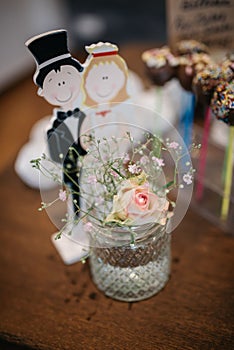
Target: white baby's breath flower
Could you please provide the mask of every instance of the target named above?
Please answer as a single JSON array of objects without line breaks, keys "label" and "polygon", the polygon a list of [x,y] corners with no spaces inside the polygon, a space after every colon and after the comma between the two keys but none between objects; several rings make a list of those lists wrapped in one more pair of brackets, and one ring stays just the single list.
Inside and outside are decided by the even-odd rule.
[{"label": "white baby's breath flower", "polygon": [[147,156],[143,156],[140,158],[140,162],[142,165],[146,165],[149,161],[148,157]]},{"label": "white baby's breath flower", "polygon": [[183,176],[183,181],[188,185],[192,184],[193,180],[192,182],[192,175],[188,173],[184,175]]},{"label": "white baby's breath flower", "polygon": [[174,141],[168,144],[168,148],[173,149],[177,149],[179,145],[177,142]]},{"label": "white baby's breath flower", "polygon": [[132,174],[138,174],[142,171],[141,170],[136,164],[132,164],[128,165],[128,171]]},{"label": "white baby's breath flower", "polygon": [[59,199],[64,202],[67,200],[67,192],[64,190],[60,189],[59,192]]},{"label": "white baby's breath flower", "polygon": [[130,161],[130,157],[129,154],[125,154],[123,160],[124,165],[125,164],[129,162]]},{"label": "white baby's breath flower", "polygon": [[153,156],[152,159],[152,161],[158,165],[160,167],[166,166],[165,165],[164,160],[162,158],[158,158]]},{"label": "white baby's breath flower", "polygon": [[87,179],[87,181],[90,185],[91,184],[97,183],[97,179],[95,175],[89,175]]},{"label": "white baby's breath flower", "polygon": [[91,232],[93,227],[93,226],[91,222],[87,222],[84,226],[84,231],[87,232]]}]

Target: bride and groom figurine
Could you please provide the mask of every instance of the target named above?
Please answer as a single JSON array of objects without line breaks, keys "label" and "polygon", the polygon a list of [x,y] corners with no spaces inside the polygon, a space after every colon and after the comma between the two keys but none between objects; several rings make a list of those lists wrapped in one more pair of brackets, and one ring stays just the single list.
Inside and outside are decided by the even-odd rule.
[{"label": "bride and groom figurine", "polygon": [[[87,130],[94,128],[96,133],[105,133],[104,126],[111,122],[123,119],[113,111],[113,102],[123,102],[130,98],[127,91],[128,75],[128,69],[126,63],[118,53],[118,48],[115,44],[99,42],[86,47],[88,57],[83,65],[70,54],[68,47],[67,30],[55,30],[33,37],[25,43],[34,58],[37,66],[33,79],[38,88],[38,95],[44,98],[49,103],[54,106],[53,115],[44,132],[45,144],[45,153],[55,162],[61,165],[64,186],[71,190],[72,204],[72,213],[76,218],[79,214],[80,203],[79,192],[79,156],[85,156],[87,150],[80,136]],[[81,232],[76,246],[64,235],[61,240],[54,240],[56,234],[52,236],[52,241],[66,264],[70,264],[80,260],[87,255],[87,237],[83,237]],[[31,178],[32,173],[27,171],[23,165],[30,155],[31,159],[42,154],[29,154],[30,142],[22,151],[16,163],[16,171],[18,166],[22,178]],[[49,189],[53,185],[42,175],[39,182],[30,180],[31,187]],[[39,146],[37,151],[41,150],[42,139],[38,136],[36,144]],[[118,136],[119,130],[117,126],[115,132]],[[83,93],[83,103],[80,101]],[[39,130],[42,124],[38,123]],[[42,131],[40,130],[39,135],[42,136]]]},{"label": "bride and groom figurine", "polygon": [[[74,214],[78,213],[80,204],[79,197],[79,177],[78,158],[86,154],[85,146],[81,142],[80,137],[82,128],[86,130],[97,126],[101,124],[105,124],[113,121],[113,115],[110,103],[124,101],[130,98],[127,92],[128,69],[126,64],[122,57],[118,55],[118,47],[112,44],[99,42],[86,47],[88,54],[86,61],[83,65],[70,54],[68,47],[67,30],[56,30],[41,34],[30,39],[25,44],[33,56],[37,65],[37,68],[33,78],[34,82],[38,87],[38,95],[42,97],[52,105],[57,107],[53,110],[53,117],[50,121],[46,131],[47,139],[46,141],[49,155],[53,161],[61,164],[63,168],[63,183],[71,190]],[[83,91],[84,98],[82,108],[90,108],[86,114],[79,107],[79,99]],[[43,188],[43,179],[41,185]]]}]

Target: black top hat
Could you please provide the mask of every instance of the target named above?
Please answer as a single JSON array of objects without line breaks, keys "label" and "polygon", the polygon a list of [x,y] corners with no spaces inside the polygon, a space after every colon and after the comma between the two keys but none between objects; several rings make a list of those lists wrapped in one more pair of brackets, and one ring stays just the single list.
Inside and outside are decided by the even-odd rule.
[{"label": "black top hat", "polygon": [[83,69],[79,61],[73,58],[70,53],[67,46],[67,31],[62,29],[63,30],[56,30],[48,32],[35,36],[28,40],[25,44],[33,55],[35,60],[37,64],[37,69],[34,75],[34,82],[38,85],[42,87],[45,76],[53,69],[55,69],[65,64],[74,66],[81,72]]}]

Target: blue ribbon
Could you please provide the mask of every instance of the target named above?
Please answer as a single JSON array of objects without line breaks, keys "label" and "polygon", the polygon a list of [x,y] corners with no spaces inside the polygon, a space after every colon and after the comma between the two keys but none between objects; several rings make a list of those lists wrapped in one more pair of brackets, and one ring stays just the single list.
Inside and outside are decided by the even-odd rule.
[{"label": "blue ribbon", "polygon": [[182,136],[186,146],[188,147],[191,145],[192,141],[192,135],[194,118],[195,108],[196,99],[194,94],[190,92],[186,93],[185,101],[186,99],[185,108],[180,120],[179,125],[179,129],[181,136]]}]

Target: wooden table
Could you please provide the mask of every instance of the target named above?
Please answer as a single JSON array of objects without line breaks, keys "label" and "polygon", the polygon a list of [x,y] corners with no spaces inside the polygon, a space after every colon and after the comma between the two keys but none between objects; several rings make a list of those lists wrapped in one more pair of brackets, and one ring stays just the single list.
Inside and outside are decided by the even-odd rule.
[{"label": "wooden table", "polygon": [[[182,222],[172,235],[172,266],[171,277],[164,290],[150,299],[136,303],[118,302],[106,297],[96,289],[91,279],[89,271],[89,263],[79,263],[69,266],[64,265],[50,240],[51,235],[55,229],[46,214],[37,211],[41,200],[39,191],[27,187],[16,175],[13,168],[14,161],[19,149],[27,140],[28,134],[35,121],[50,113],[51,107],[36,95],[36,88],[33,84],[30,76],[0,98],[1,127],[0,132],[1,157],[0,174],[1,209],[0,213],[1,223],[0,258],[1,268],[1,288],[0,349],[39,349],[43,350],[118,349],[176,350],[195,349],[234,349],[234,343],[234,280],[233,276],[234,258],[234,239],[201,217],[190,209]],[[136,52],[128,48],[122,54],[128,60],[129,66],[141,75],[142,67]]]}]

